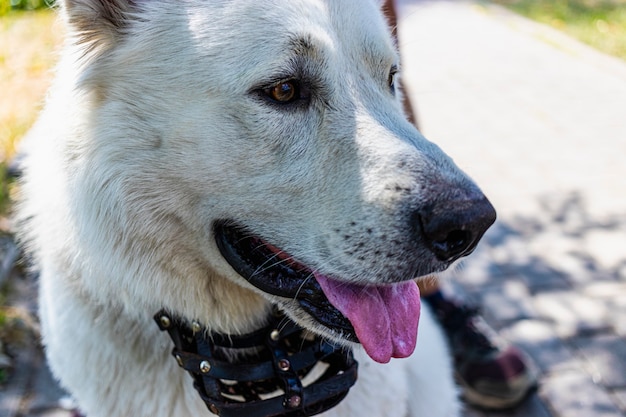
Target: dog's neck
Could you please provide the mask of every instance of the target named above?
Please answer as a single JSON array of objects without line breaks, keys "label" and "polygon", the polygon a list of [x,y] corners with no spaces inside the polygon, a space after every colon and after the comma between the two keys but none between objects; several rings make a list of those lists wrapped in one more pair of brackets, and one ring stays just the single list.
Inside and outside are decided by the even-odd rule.
[{"label": "dog's neck", "polygon": [[282,314],[273,314],[265,327],[244,335],[209,334],[198,322],[189,322],[162,310],[154,316],[160,330],[167,331],[174,343],[173,355],[181,367],[189,372],[194,380],[194,386],[211,412],[222,417],[245,415],[251,417],[285,416],[289,417],[310,416],[321,413],[337,405],[347,394],[357,378],[357,363],[348,349],[339,347],[307,331]]}]

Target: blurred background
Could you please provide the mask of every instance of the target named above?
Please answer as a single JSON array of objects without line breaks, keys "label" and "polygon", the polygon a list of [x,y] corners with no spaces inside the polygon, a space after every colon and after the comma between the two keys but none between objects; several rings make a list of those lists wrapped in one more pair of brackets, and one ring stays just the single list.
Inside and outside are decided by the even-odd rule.
[{"label": "blurred background", "polygon": [[[537,363],[542,377],[539,389],[518,409],[496,413],[468,408],[466,417],[524,416],[529,417],[569,417],[626,416],[626,0],[499,0],[493,1],[399,0],[399,45],[403,59],[403,77],[416,110],[420,131],[442,147],[483,189],[499,211],[499,219],[474,254],[443,280],[447,289],[482,306],[485,317],[503,336],[525,348]],[[16,186],[9,170],[21,139],[36,119],[51,80],[64,29],[45,0],[0,0],[0,416],[70,416],[64,408],[71,408],[49,376],[38,347],[34,279],[24,272],[10,230],[11,199]]]},{"label": "blurred background", "polygon": [[579,0],[575,1],[454,1],[400,0],[399,43],[404,61],[403,72],[424,135],[442,147],[480,186],[498,210],[498,219],[477,249],[457,270],[447,274],[444,284],[458,295],[481,306],[486,320],[503,336],[525,349],[536,362],[541,373],[539,389],[524,404],[506,414],[467,409],[468,416],[596,417],[626,415],[626,149],[626,65],[624,56],[626,1]]}]

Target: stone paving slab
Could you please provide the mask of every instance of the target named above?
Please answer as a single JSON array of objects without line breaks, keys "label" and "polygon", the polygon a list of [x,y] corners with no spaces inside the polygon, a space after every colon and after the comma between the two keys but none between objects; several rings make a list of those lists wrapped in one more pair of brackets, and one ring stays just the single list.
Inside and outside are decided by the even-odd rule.
[{"label": "stone paving slab", "polygon": [[604,334],[599,336],[579,338],[573,341],[573,344],[589,365],[589,370],[594,380],[609,388],[626,388],[626,340],[616,335],[608,334]]},{"label": "stone paving slab", "polygon": [[613,393],[613,397],[616,402],[624,414],[625,412],[626,414],[626,389],[618,389],[620,390],[615,390]]},{"label": "stone paving slab", "polygon": [[572,417],[622,417],[623,414],[608,392],[599,385],[594,382],[590,376],[584,373],[572,371],[549,375],[542,382],[540,393],[541,397],[546,399],[553,411],[553,415]]}]

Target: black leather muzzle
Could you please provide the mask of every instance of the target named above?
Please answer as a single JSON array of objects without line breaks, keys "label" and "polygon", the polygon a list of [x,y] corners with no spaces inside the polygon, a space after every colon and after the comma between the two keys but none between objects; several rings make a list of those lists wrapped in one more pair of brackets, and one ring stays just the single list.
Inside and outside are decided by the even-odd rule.
[{"label": "black leather muzzle", "polygon": [[180,366],[190,373],[194,381],[194,386],[212,413],[224,417],[289,417],[312,416],[323,412],[335,406],[345,397],[357,378],[357,363],[349,349],[339,347],[317,336],[311,334],[282,314],[274,314],[266,327],[246,335],[228,335],[207,333],[198,322],[188,322],[161,309],[154,317],[160,329],[168,332],[175,345],[172,353]]}]

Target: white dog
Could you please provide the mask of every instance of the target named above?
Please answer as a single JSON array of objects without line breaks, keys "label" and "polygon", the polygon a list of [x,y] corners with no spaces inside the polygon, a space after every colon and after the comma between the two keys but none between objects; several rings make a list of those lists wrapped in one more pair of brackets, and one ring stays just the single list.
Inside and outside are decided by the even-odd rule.
[{"label": "white dog", "polygon": [[[455,416],[459,409],[444,341],[427,310],[421,316],[420,342],[414,355],[421,299],[413,279],[442,270],[472,250],[496,214],[479,190],[439,148],[424,139],[404,118],[397,88],[398,54],[376,0],[64,0],[60,6],[71,34],[45,109],[28,142],[20,217],[24,240],[40,272],[40,311],[45,345],[51,369],[89,417],[195,417],[217,412],[224,416],[308,415],[321,412],[329,416]],[[359,362],[358,380],[356,374],[351,349]]]}]

